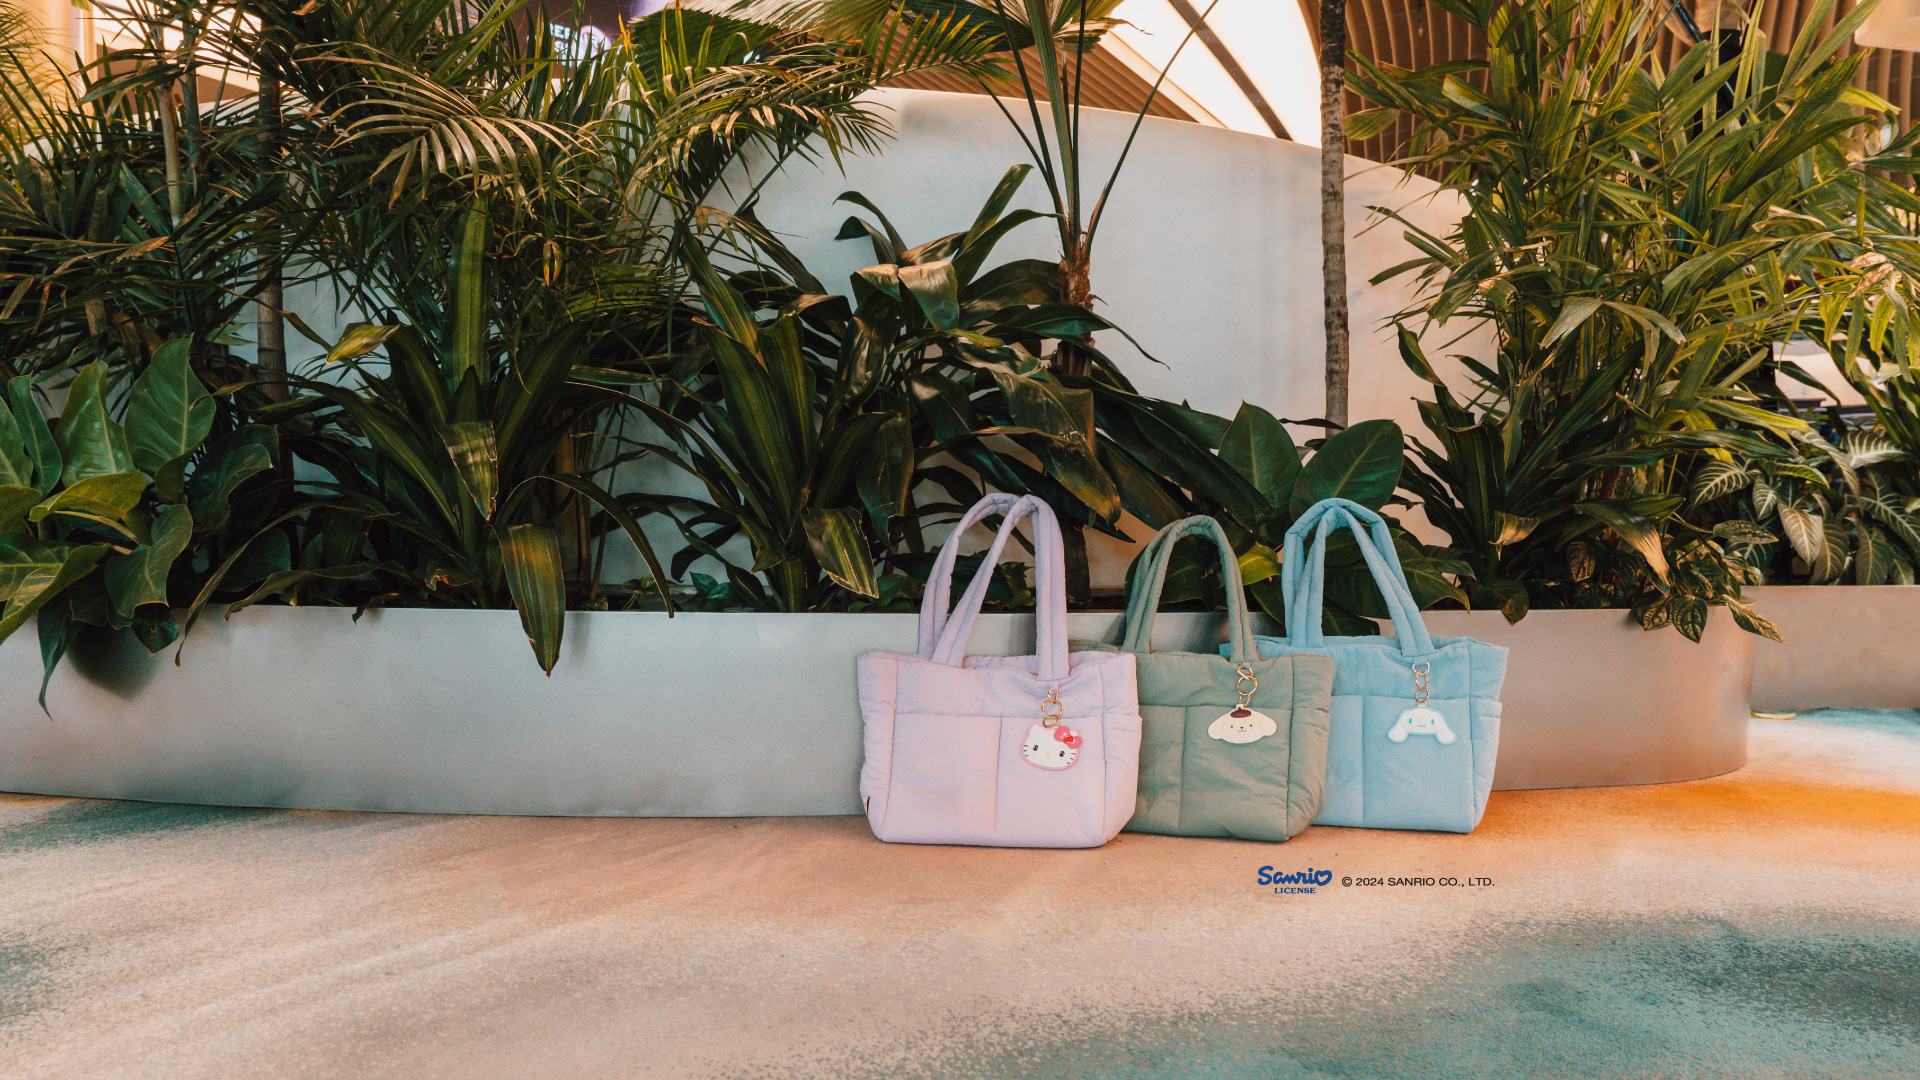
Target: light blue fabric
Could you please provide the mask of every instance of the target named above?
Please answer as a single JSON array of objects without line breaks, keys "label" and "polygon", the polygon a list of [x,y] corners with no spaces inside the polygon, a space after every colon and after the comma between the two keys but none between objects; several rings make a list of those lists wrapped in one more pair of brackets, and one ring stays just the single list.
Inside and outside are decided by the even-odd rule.
[{"label": "light blue fabric", "polygon": [[[1372,828],[1470,832],[1482,818],[1493,778],[1501,715],[1500,694],[1509,650],[1469,638],[1430,638],[1408,587],[1385,522],[1374,512],[1348,500],[1327,498],[1299,517],[1284,539],[1282,581],[1288,636],[1256,636],[1255,643],[1262,658],[1314,652],[1335,659],[1324,807],[1314,824]],[[1392,616],[1397,637],[1325,637],[1322,632],[1325,550],[1331,532],[1349,528]],[[1414,733],[1397,742],[1390,738],[1402,713],[1415,705],[1415,668],[1428,664],[1428,707],[1441,713],[1453,738],[1448,744],[1432,733]],[[1301,551],[1311,532],[1311,549]]]}]

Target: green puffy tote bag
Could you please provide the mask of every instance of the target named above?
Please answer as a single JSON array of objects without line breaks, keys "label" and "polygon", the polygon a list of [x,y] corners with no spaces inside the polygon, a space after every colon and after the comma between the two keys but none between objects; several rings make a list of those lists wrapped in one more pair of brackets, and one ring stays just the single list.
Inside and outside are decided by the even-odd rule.
[{"label": "green puffy tote bag", "polygon": [[[1121,650],[1135,653],[1142,729],[1137,809],[1125,828],[1130,831],[1185,836],[1226,837],[1272,842],[1285,841],[1312,822],[1322,810],[1333,664],[1329,657],[1300,654],[1261,660],[1256,652],[1237,559],[1219,523],[1199,515],[1163,528],[1141,556],[1132,582]],[[1229,654],[1151,651],[1151,632],[1173,550],[1180,539],[1191,534],[1211,540],[1219,549],[1228,602]]]}]

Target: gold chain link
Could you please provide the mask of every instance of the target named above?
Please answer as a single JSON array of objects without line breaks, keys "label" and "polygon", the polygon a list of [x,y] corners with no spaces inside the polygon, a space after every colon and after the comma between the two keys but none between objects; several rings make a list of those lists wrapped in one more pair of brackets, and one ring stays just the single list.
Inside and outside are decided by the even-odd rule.
[{"label": "gold chain link", "polygon": [[1429,681],[1430,663],[1426,661],[1418,661],[1413,666],[1414,688],[1414,700],[1416,705],[1424,705],[1429,695]]},{"label": "gold chain link", "polygon": [[1057,695],[1057,686],[1049,686],[1047,697],[1042,704],[1043,727],[1052,728],[1060,724],[1063,714],[1063,706]]},{"label": "gold chain link", "polygon": [[1238,678],[1236,682],[1236,692],[1240,698],[1239,709],[1244,710],[1250,708],[1250,699],[1257,690],[1259,683],[1250,666],[1244,663],[1237,665]]}]

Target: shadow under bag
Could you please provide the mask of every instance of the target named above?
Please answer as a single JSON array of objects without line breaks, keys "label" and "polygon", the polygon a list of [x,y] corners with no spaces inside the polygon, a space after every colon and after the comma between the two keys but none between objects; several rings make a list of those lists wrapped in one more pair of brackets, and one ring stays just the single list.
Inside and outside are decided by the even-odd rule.
[{"label": "shadow under bag", "polygon": [[[1385,522],[1375,512],[1345,499],[1326,499],[1314,505],[1291,527],[1285,539],[1282,574],[1288,637],[1256,637],[1261,656],[1324,654],[1335,660],[1328,743],[1325,804],[1315,824],[1468,833],[1481,821],[1491,787],[1498,748],[1502,690],[1508,649],[1467,638],[1430,638],[1406,581]],[[1325,552],[1330,533],[1348,527],[1390,611],[1397,637],[1325,637],[1322,632]],[[1311,533],[1311,550],[1301,550]]]},{"label": "shadow under bag", "polygon": [[[889,842],[1051,848],[1096,848],[1115,836],[1134,812],[1140,732],[1133,654],[1109,652],[1069,653],[1062,542],[1053,509],[1039,499],[994,493],[979,501],[958,524],[938,554],[922,603],[917,654],[867,653],[856,665],[866,743],[859,788],[877,838]],[[1035,549],[1036,655],[1018,657],[966,657],[966,647],[994,571],[1018,523],[1031,514]],[[962,537],[970,526],[994,512],[1006,517],[960,603],[949,613],[951,579]]]},{"label": "shadow under bag", "polygon": [[[1256,653],[1238,561],[1221,526],[1212,517],[1196,516],[1173,523],[1157,534],[1136,563],[1120,649],[1136,655],[1142,730],[1138,801],[1127,831],[1187,836],[1226,837],[1272,842],[1285,841],[1312,822],[1322,806],[1334,661],[1325,656],[1302,653],[1261,659]],[[1217,547],[1226,588],[1229,640],[1225,655],[1151,650],[1151,635],[1171,556],[1180,539],[1189,536],[1201,537]]]}]

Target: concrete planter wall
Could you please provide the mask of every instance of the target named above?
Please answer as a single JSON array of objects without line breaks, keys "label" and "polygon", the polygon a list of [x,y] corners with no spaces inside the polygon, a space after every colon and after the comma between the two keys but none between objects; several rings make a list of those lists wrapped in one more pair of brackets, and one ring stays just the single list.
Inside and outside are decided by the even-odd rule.
[{"label": "concrete planter wall", "polygon": [[[913,615],[569,614],[562,660],[550,679],[538,672],[512,612],[392,610],[369,612],[356,626],[344,609],[260,607],[195,629],[179,669],[168,654],[152,659],[125,634],[83,640],[53,681],[47,718],[33,701],[41,664],[31,632],[0,645],[0,790],[155,801],[322,809],[550,815],[722,816],[854,814],[862,743],[851,659],[862,650],[913,648],[917,626]],[[1718,774],[1744,763],[1749,637],[1717,622],[1697,647],[1668,632],[1644,634],[1617,612],[1536,612],[1517,627],[1481,613],[1428,613],[1435,634],[1468,634],[1512,647],[1497,787],[1510,788],[1658,782]],[[1168,613],[1155,623],[1160,648],[1209,649],[1224,640],[1224,616]],[[1032,617],[991,614],[978,623],[972,651],[1005,654],[1032,650]],[[1076,638],[1113,638],[1117,615],[1074,615]]]},{"label": "concrete planter wall", "polygon": [[1822,707],[1879,709],[1920,708],[1920,666],[1913,658],[1920,641],[1920,586],[1767,586],[1744,590],[1760,611],[1781,630],[1784,643],[1756,642],[1752,706],[1763,711],[1792,711]]},{"label": "concrete planter wall", "polygon": [[1510,648],[1495,788],[1503,790],[1673,782],[1717,775],[1740,768],[1746,761],[1754,637],[1739,630],[1724,611],[1715,611],[1701,643],[1693,644],[1671,629],[1645,632],[1622,610],[1541,611],[1511,625],[1497,612],[1427,612],[1429,631],[1439,636],[1468,636]]}]

